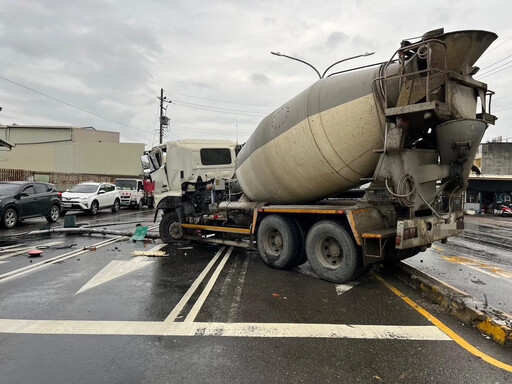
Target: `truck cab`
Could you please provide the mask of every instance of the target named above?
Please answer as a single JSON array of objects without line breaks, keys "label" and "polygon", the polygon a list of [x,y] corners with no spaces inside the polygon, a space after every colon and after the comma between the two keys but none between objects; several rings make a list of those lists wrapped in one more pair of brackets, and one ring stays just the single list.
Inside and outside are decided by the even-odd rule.
[{"label": "truck cab", "polygon": [[181,140],[164,143],[147,151],[141,158],[145,176],[154,183],[154,194],[157,210],[174,210],[184,206],[190,211],[198,208],[191,208],[213,203],[218,198],[217,193],[212,193],[208,186],[216,179],[217,186],[216,191],[220,194],[222,189],[221,180],[231,180],[234,174],[237,144],[233,141],[217,140]]}]

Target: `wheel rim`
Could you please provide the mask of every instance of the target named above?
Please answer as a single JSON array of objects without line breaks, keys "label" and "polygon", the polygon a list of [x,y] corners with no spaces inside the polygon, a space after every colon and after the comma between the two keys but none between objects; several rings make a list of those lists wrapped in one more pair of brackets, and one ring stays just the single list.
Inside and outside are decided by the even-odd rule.
[{"label": "wheel rim", "polygon": [[119,208],[119,201],[116,200],[114,204],[114,208],[116,212]]},{"label": "wheel rim", "polygon": [[169,234],[172,239],[177,240],[181,239],[183,235],[182,232],[181,222],[174,222],[169,225]]},{"label": "wheel rim", "polygon": [[91,207],[91,212],[94,214],[96,214],[98,209],[98,206],[96,202],[94,202]]},{"label": "wheel rim", "polygon": [[283,247],[283,239],[282,235],[280,231],[274,228],[269,231],[265,237],[265,247],[267,251],[271,254],[275,256],[279,256],[281,254]]},{"label": "wheel rim", "polygon": [[54,206],[52,206],[50,214],[51,219],[54,221],[58,220],[59,216],[59,211],[58,207]]},{"label": "wheel rim", "polygon": [[16,214],[13,210],[9,210],[5,215],[5,222],[6,226],[10,228],[14,226],[16,223]]},{"label": "wheel rim", "polygon": [[329,236],[324,236],[318,243],[317,247],[317,251],[318,259],[325,268],[333,269],[337,269],[343,262],[343,251],[342,247],[340,243],[335,237]]}]

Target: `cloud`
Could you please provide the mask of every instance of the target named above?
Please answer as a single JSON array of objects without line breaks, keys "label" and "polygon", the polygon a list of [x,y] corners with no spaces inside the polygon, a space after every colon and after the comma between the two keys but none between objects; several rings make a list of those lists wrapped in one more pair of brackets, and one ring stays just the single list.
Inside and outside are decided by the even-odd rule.
[{"label": "cloud", "polygon": [[[1,80],[0,89],[1,104],[0,121],[11,123],[44,124],[49,123],[88,126],[121,132],[121,140],[149,143],[153,140],[160,87],[174,100],[200,104],[196,107],[174,106],[167,111],[172,117],[172,124],[196,129],[175,131],[184,137],[235,137],[235,124],[242,141],[256,127],[263,116],[309,86],[318,77],[311,69],[299,63],[270,55],[270,51],[278,51],[307,60],[321,71],[337,60],[375,50],[376,55],[340,64],[339,70],[389,59],[402,40],[442,26],[447,31],[462,29],[489,29],[501,35],[499,43],[512,35],[507,15],[512,7],[506,0],[499,1],[492,7],[478,1],[457,1],[447,5],[444,1],[434,0],[405,7],[402,1],[374,2],[357,0],[316,2],[284,0],[279,2],[263,0],[256,2],[190,0],[185,2],[150,0],[144,2],[91,0],[84,2],[73,2],[62,0],[4,0],[0,17],[0,75],[109,119],[104,119],[77,110]],[[496,110],[501,109],[497,126],[489,128],[486,135],[506,135],[512,119],[512,99],[497,100],[511,94],[512,68],[484,79],[496,93]],[[483,68],[508,55],[512,40],[484,56],[479,64]],[[219,108],[248,112],[243,117],[241,113],[223,111]]]}]

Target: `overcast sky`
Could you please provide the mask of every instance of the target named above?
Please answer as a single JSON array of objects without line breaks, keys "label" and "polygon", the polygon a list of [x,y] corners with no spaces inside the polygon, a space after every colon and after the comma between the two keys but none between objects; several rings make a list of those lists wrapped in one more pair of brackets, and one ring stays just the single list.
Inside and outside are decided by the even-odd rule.
[{"label": "overcast sky", "polygon": [[80,1],[58,0],[0,0],[0,124],[13,124],[92,126],[97,129],[119,131],[123,142],[157,143],[160,87],[171,102],[166,109],[171,122],[166,138],[209,138],[246,140],[264,116],[313,83],[317,77],[312,69],[300,63],[271,55],[269,51],[277,51],[309,61],[321,71],[335,61],[369,51],[376,51],[373,56],[358,59],[336,66],[337,70],[388,60],[403,39],[418,36],[429,30],[444,27],[446,32],[464,29],[481,29],[495,32],[500,36],[477,64],[483,69],[476,78],[488,83],[490,89],[496,91],[493,110],[500,120],[488,129],[485,138],[512,137],[512,7],[511,1],[433,0],[419,2],[390,0],[386,1],[347,0],[325,1],[222,1],[210,0],[164,1],[98,0]]}]

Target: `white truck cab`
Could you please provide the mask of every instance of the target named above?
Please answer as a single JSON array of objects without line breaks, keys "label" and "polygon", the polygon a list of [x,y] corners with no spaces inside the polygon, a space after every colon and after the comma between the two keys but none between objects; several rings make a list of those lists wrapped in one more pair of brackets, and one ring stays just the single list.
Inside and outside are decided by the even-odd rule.
[{"label": "white truck cab", "polygon": [[141,158],[145,174],[155,183],[155,203],[157,209],[162,200],[172,197],[180,200],[184,195],[191,195],[197,192],[198,186],[202,186],[212,180],[231,179],[235,173],[236,142],[223,140],[197,140],[183,140],[164,143],[149,150]]}]

